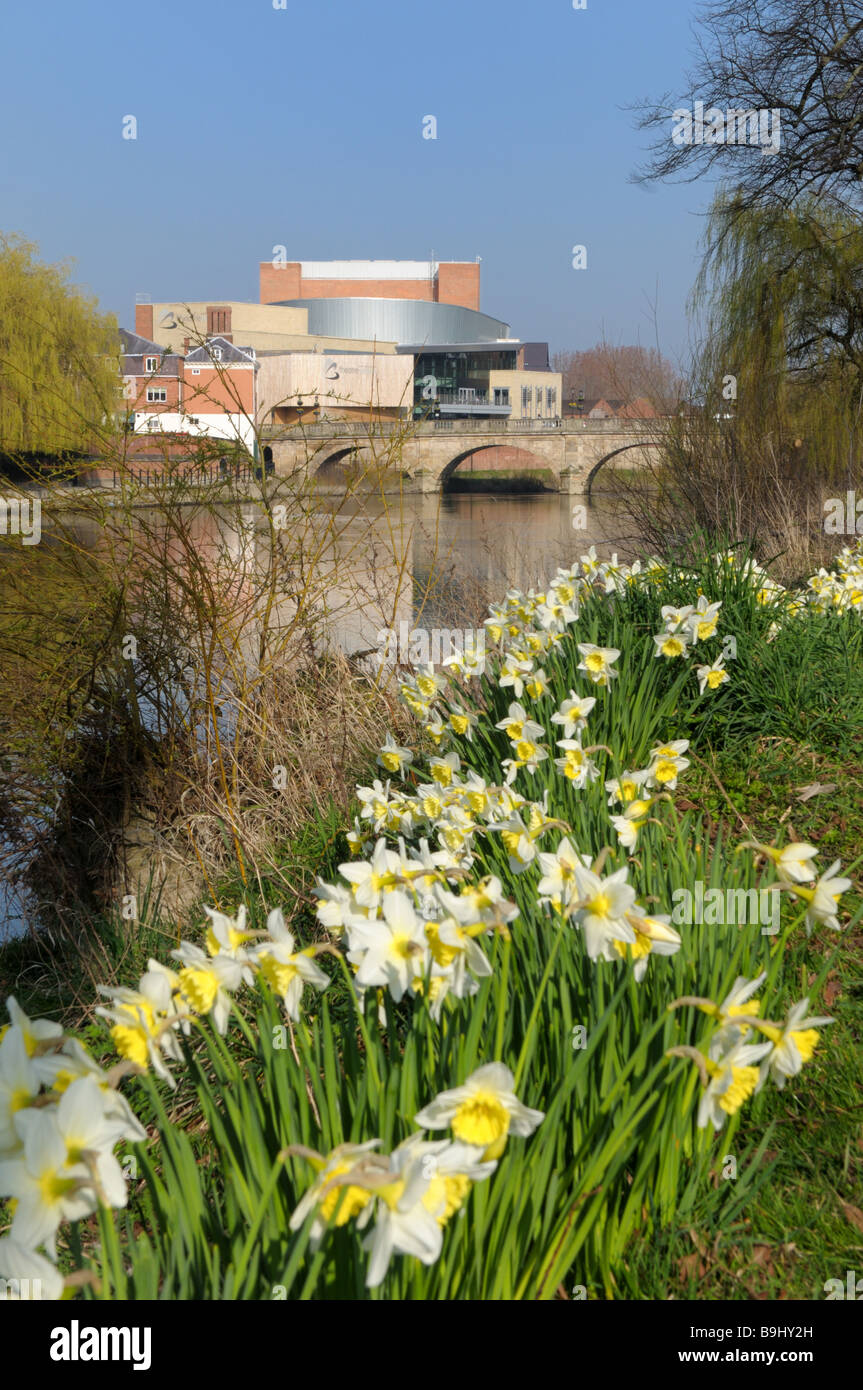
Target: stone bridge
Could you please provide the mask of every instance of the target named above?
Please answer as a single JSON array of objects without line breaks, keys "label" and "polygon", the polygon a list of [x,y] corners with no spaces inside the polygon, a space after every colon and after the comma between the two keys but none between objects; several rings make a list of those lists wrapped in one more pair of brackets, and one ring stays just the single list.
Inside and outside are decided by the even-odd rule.
[{"label": "stone bridge", "polygon": [[433,492],[441,489],[456,471],[483,470],[529,473],[544,472],[546,485],[561,492],[587,494],[601,466],[643,467],[656,457],[666,421],[568,418],[543,420],[458,420],[367,422],[339,420],[267,430],[262,443],[270,451],[276,475],[288,476],[299,472],[324,476],[351,462],[394,477],[396,484],[409,491]]}]

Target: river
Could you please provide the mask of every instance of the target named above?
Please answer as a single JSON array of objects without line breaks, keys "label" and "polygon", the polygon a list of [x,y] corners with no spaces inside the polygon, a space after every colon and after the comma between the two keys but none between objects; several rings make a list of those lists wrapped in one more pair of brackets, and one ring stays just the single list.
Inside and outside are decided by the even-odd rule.
[{"label": "river", "polygon": [[[507,494],[448,494],[317,498],[318,513],[308,518],[312,535],[337,521],[337,533],[320,563],[326,571],[327,639],[350,656],[381,653],[384,632],[468,629],[480,623],[489,603],[497,601],[512,587],[542,586],[559,566],[569,566],[593,544],[600,555],[630,558],[638,546],[632,527],[613,493],[596,493],[589,505],[584,498],[553,493]],[[267,533],[260,509],[250,502],[225,515],[206,508],[192,511],[189,530],[203,553],[212,556],[214,568],[220,555],[259,557]],[[0,943],[27,930],[27,905],[6,879],[0,880]],[[100,545],[100,529],[92,517],[82,517],[75,528],[77,541],[89,550]],[[139,512],[141,529],[158,529],[158,513],[151,508]],[[51,537],[50,518],[45,518],[46,537]]]}]

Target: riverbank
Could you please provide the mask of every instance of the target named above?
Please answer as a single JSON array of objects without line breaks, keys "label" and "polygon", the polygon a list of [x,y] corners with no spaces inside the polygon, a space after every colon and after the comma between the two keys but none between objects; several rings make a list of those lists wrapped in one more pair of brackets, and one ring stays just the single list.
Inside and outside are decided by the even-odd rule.
[{"label": "riverbank", "polygon": [[[509,660],[493,614],[486,629],[495,654],[478,689],[405,681],[405,696],[423,728],[388,741],[347,815],[336,799],[321,803],[296,834],[272,840],[268,870],[251,885],[238,866],[214,883],[208,901],[233,916],[242,902],[261,929],[264,909],[282,908],[295,942],[309,952],[353,947],[346,907],[363,874],[344,880],[339,865],[368,862],[378,837],[404,836],[408,855],[425,833],[450,856],[470,847],[468,884],[483,871],[497,876],[466,974],[450,975],[460,937],[432,937],[431,980],[381,992],[388,1048],[380,1050],[373,998],[359,1021],[350,976],[320,954],[327,994],[306,993],[290,1037],[311,1090],[290,1093],[323,1145],[337,1143],[333,1105],[348,1104],[352,1138],[367,1138],[366,1123],[397,1137],[363,1078],[369,1067],[397,1079],[380,1096],[440,1090],[463,1013],[476,1062],[501,1055],[521,1081],[519,1094],[545,1116],[534,1138],[511,1137],[497,1182],[503,1230],[529,1220],[546,1152],[569,1174],[566,1200],[546,1211],[564,1251],[540,1297],[569,1297],[574,1280],[592,1297],[822,1297],[821,1285],[853,1258],[861,1196],[860,1120],[852,1101],[860,1059],[860,876],[863,703],[859,615],[836,607],[826,590],[804,609],[744,564],[641,579],[586,559],[578,619],[543,622],[535,599],[510,592],[508,625],[523,634],[560,633],[527,672],[500,688]],[[674,1011],[661,1026],[658,1052],[646,1042],[676,996],[725,997],[737,974],[755,980],[764,969],[762,1019],[776,1019],[805,993],[812,1013],[833,1017],[782,1091],[773,1086],[722,1113],[715,1143],[694,1122],[692,1065],[667,1060],[671,1043],[705,1046],[697,1013]],[[260,1042],[271,1005],[262,980],[264,1014],[249,1034],[237,1019],[228,1036],[242,1069],[206,1042],[206,1027],[182,1068],[176,1121],[218,1191],[237,1158],[213,1117],[262,1067],[263,1124],[274,1058]],[[697,930],[663,914],[696,879],[744,890],[777,880],[765,847],[805,842],[817,850],[819,874],[837,857],[851,880],[833,923],[809,910],[805,877],[778,894],[779,935],[726,919]],[[580,915],[565,916],[567,842],[588,850],[596,875],[630,882],[644,904],[635,950],[598,948]],[[632,1143],[615,1162],[599,1136],[589,1152],[606,1154],[604,1255],[584,1227],[580,1247],[566,1245],[579,1189],[600,1175],[566,1152],[563,1099],[574,1085],[579,1097],[579,1128],[602,1122],[597,1100],[616,1096],[610,1132]],[[116,919],[97,928],[104,956],[117,956],[109,982],[130,983],[151,956],[166,962],[178,939],[199,940],[202,909],[181,922],[148,920],[126,930]],[[0,983],[13,982],[32,1013],[52,1013],[24,944],[0,953]],[[399,1258],[387,1275],[386,1296],[452,1297],[446,1277]],[[508,1296],[493,1281],[524,1267],[524,1253],[503,1242],[493,1269],[460,1267],[477,1297]],[[683,599],[702,589],[704,607],[686,654],[659,651],[650,634],[687,621]],[[365,1262],[348,1229],[338,1234],[341,1264],[321,1282],[321,1297],[337,1296],[345,1259],[361,1289]],[[144,1184],[134,1200],[164,1273],[174,1265]],[[95,989],[79,1020],[84,1038],[108,1065],[103,1031],[92,1019]],[[467,889],[461,873],[451,878],[438,907],[452,913]],[[423,996],[435,978],[449,982],[450,997],[429,1012]],[[640,799],[627,799],[625,768],[648,768]],[[437,749],[434,707],[454,711],[445,747]],[[210,1277],[193,1266],[184,1276],[184,1296],[200,1296]],[[512,730],[515,698],[523,700],[538,729]],[[219,1080],[210,1092],[194,1060],[203,1046]],[[308,1183],[299,1160],[284,1179],[297,1200]],[[519,910],[494,921],[485,914],[505,898]],[[699,691],[698,667],[729,675]],[[453,1230],[448,1266],[458,1269],[464,1245]],[[618,823],[602,785],[618,778]],[[647,1076],[656,1099],[641,1112],[639,1084]],[[566,606],[572,580],[557,578],[555,602]],[[505,791],[507,761],[526,804]],[[667,1145],[674,1139],[690,1155],[682,1170]],[[466,1214],[472,1226],[484,1219],[479,1193]],[[422,1038],[423,1075],[412,1076],[414,1048]],[[265,1248],[289,1237],[267,1223]],[[469,794],[472,826],[456,811]],[[634,1131],[620,1125],[631,1102]],[[454,865],[441,859],[429,883]],[[586,707],[572,708],[573,687]]]}]

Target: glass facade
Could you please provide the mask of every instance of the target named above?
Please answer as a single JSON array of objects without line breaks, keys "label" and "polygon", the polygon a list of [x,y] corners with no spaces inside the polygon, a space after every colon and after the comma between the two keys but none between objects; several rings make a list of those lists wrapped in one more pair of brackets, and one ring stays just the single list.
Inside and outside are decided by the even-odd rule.
[{"label": "glass facade", "polygon": [[459,398],[460,393],[470,390],[475,393],[474,399],[480,401],[488,397],[490,372],[496,370],[515,370],[517,362],[516,350],[494,348],[487,351],[474,349],[462,350],[453,347],[452,351],[419,353],[415,360],[415,405],[427,409],[435,399]]}]

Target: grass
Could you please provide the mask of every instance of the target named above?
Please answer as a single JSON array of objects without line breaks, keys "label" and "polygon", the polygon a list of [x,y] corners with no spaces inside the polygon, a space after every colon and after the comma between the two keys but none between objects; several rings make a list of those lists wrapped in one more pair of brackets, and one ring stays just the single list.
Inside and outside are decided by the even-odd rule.
[{"label": "grass", "polygon": [[[858,924],[838,949],[834,933],[817,932],[787,952],[786,972],[800,980],[800,995],[831,960],[821,998],[825,1012],[836,1015],[827,1046],[781,1095],[766,1095],[759,1119],[773,1127],[764,1160],[770,1171],[747,1212],[732,1230],[722,1231],[716,1222],[675,1224],[629,1252],[628,1274],[641,1299],[822,1300],[827,1279],[845,1280],[848,1269],[863,1271],[863,1101],[859,1087],[863,1044],[863,930]],[[863,844],[863,762],[848,762],[786,738],[760,740],[714,753],[695,769],[677,803],[683,810],[697,803],[719,833],[735,835],[746,825],[755,839],[768,843],[778,823],[785,825],[789,837],[810,842],[850,864]],[[800,792],[817,783],[826,789],[802,802]],[[860,906],[860,894],[848,893],[847,904],[852,913]]]}]

